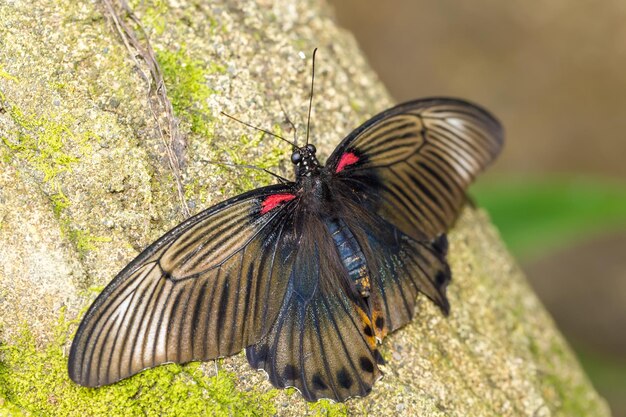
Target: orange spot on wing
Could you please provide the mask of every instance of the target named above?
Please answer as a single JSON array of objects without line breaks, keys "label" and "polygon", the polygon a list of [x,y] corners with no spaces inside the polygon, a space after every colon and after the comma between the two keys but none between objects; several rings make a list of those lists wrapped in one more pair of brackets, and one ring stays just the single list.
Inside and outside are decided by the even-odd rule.
[{"label": "orange spot on wing", "polygon": [[362,331],[369,346],[373,349],[375,349],[377,344],[375,331],[372,325],[372,323],[366,312],[360,308],[356,307],[358,312],[361,320],[362,327]]},{"label": "orange spot on wing", "polygon": [[381,311],[377,311],[373,313],[373,319],[376,337],[381,340],[388,334],[388,328],[385,322]]},{"label": "orange spot on wing", "polygon": [[382,340],[388,333],[388,329],[386,320],[383,313],[382,306],[375,302],[372,306],[372,316],[371,320],[373,329],[374,329],[375,335],[378,340]]}]

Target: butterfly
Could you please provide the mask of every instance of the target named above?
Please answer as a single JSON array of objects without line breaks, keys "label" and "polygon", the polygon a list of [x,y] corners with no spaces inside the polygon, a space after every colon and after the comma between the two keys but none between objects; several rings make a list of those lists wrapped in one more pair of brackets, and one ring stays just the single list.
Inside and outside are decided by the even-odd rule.
[{"label": "butterfly", "polygon": [[466,187],[499,155],[503,142],[503,128],[489,112],[469,102],[448,98],[429,98],[402,103],[371,118],[344,138],[322,166],[317,158],[314,144],[295,147],[290,159],[295,168],[295,181],[262,187],[226,200],[184,221],[149,246],[122,270],[94,301],[80,324],[72,344],[68,364],[69,375],[77,384],[93,387],[110,384],[158,364],[205,361],[245,351],[250,366],[265,370],[274,387],[296,387],[309,402],[325,397],[337,401],[368,394],[381,375],[384,360],[377,347],[384,337],[412,320],[419,292],[430,298],[447,316],[450,308],[445,289],[452,277],[446,258],[448,247],[446,234],[466,201]]}]

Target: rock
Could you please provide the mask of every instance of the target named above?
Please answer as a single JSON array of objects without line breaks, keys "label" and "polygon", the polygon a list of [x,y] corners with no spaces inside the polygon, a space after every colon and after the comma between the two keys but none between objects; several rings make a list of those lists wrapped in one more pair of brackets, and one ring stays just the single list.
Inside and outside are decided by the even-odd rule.
[{"label": "rock", "polygon": [[[75,386],[66,375],[67,351],[80,316],[96,295],[140,250],[185,218],[185,209],[199,210],[244,190],[273,180],[255,171],[232,171],[202,161],[209,160],[254,163],[290,176],[289,146],[218,115],[221,110],[267,129],[292,135],[281,105],[296,124],[300,141],[305,133],[311,50],[319,47],[311,138],[324,158],[353,127],[392,102],[362,58],[352,37],[336,27],[327,6],[316,1],[200,2],[191,1],[141,3],[135,11],[145,29],[162,70],[175,118],[169,119],[144,78],[150,67],[123,45],[105,0],[101,3],[42,0],[14,1],[0,5],[0,368],[0,411],[12,415],[288,415],[386,415],[390,409],[407,416],[463,415],[606,416],[610,413],[589,383],[572,354],[482,212],[466,209],[450,236],[450,263],[455,277],[448,291],[453,310],[447,319],[422,296],[414,322],[386,338],[382,350],[388,364],[370,396],[336,404],[325,401],[308,405],[294,390],[276,390],[239,355],[203,364],[161,366],[106,388],[92,389]],[[180,158],[180,171],[173,170],[166,144],[173,125],[177,126],[183,146],[173,149]],[[138,34],[140,29],[123,17]]]}]

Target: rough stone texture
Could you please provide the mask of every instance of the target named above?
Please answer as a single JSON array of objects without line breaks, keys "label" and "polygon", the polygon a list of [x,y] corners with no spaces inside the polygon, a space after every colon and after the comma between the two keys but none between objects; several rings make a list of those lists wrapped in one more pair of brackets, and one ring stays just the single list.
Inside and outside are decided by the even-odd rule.
[{"label": "rough stone texture", "polygon": [[[124,46],[100,3],[46,0],[14,1],[0,4],[0,341],[5,347],[14,344],[25,325],[33,331],[37,347],[45,350],[61,312],[75,318],[94,296],[90,288],[103,286],[141,249],[184,218],[158,127],[148,105],[147,87],[134,60]],[[291,134],[280,104],[297,125],[300,138],[305,130],[311,51],[319,47],[311,137],[324,158],[348,131],[374,113],[390,105],[392,101],[364,61],[350,35],[337,29],[325,5],[313,0],[302,2],[290,0],[248,2],[172,0],[131,3],[146,29],[153,46],[164,63],[170,57],[181,67],[166,74],[170,94],[195,97],[202,102],[179,107],[180,129],[188,142],[186,167],[183,173],[186,202],[192,213],[246,188],[271,181],[255,173],[226,171],[201,160],[242,160],[264,164],[290,176],[289,147],[217,115],[222,110],[263,127]],[[572,354],[482,213],[467,209],[450,235],[450,261],[455,279],[449,289],[452,313],[446,320],[432,304],[421,297],[415,321],[386,339],[382,351],[388,362],[384,377],[366,399],[353,399],[342,405],[323,404],[316,409],[285,390],[272,397],[277,415],[331,414],[372,415],[471,416],[475,415],[548,416],[607,416],[610,412],[591,387]],[[242,354],[222,361],[219,368],[238,373],[237,390],[272,390],[262,374],[249,369]],[[182,84],[185,74],[201,69],[204,91],[191,81]],[[5,401],[0,386],[0,416]],[[210,375],[213,362],[202,367]]]}]

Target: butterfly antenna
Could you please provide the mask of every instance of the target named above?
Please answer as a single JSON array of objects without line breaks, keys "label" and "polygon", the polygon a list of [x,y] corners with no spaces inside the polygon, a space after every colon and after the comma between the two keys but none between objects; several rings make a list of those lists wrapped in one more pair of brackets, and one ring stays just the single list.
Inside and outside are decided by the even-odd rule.
[{"label": "butterfly antenna", "polygon": [[298,148],[296,144],[293,142],[279,135],[273,133],[269,131],[258,127],[243,121],[222,111],[220,113],[225,116],[246,126],[256,130],[260,131],[277,138],[286,142],[290,144],[293,148]]},{"label": "butterfly antenna", "polygon": [[242,164],[238,164],[225,162],[221,162],[209,160],[200,160],[203,162],[216,165],[229,167],[236,168],[242,168],[251,169],[255,170],[262,171],[278,179],[282,183],[287,183],[291,181],[283,177],[264,168],[252,165]]},{"label": "butterfly antenna", "polygon": [[278,101],[282,111],[286,119],[286,120],[290,125],[294,131],[294,143],[297,148],[297,129],[295,125],[291,119],[289,117],[279,97]]},{"label": "butterfly antenna", "polygon": [[306,137],[306,145],[308,145],[309,140],[310,124],[311,114],[313,95],[314,84],[315,68],[315,58],[317,50],[317,48],[316,47],[313,51],[312,62],[312,72],[311,83],[310,96],[308,114],[307,122]]}]

